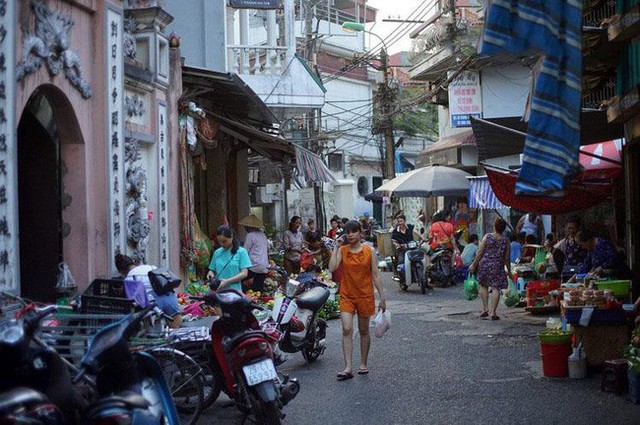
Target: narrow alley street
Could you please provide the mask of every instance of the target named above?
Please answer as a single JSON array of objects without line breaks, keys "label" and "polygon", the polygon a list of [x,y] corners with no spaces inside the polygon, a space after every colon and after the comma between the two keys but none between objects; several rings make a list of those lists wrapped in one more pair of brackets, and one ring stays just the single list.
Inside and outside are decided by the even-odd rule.
[{"label": "narrow alley street", "polygon": [[[585,380],[543,378],[537,336],[548,317],[534,317],[520,308],[508,309],[501,305],[498,311],[502,321],[486,321],[478,318],[480,301],[465,301],[460,286],[436,290],[428,295],[421,295],[415,285],[406,293],[400,292],[389,273],[382,273],[388,308],[392,314],[392,329],[381,339],[372,338],[369,375],[338,383],[334,375],[342,368],[339,319],[330,321],[325,354],[315,363],[306,367],[301,355],[293,355],[282,367],[282,371],[298,378],[301,384],[301,392],[284,410],[286,414],[285,423],[318,424],[516,424],[640,424],[640,407],[627,402],[623,396],[600,392],[601,373],[593,373]],[[242,424],[242,414],[234,407],[224,407],[229,401],[222,395],[214,406],[203,414],[198,424]],[[356,347],[354,362],[359,361]]]}]

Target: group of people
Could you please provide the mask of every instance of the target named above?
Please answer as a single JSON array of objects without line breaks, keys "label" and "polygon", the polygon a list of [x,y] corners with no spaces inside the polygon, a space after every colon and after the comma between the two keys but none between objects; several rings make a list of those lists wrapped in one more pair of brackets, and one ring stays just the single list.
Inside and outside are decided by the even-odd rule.
[{"label": "group of people", "polygon": [[[481,318],[499,319],[497,312],[501,291],[507,288],[509,279],[513,278],[511,274],[511,265],[516,257],[520,262],[531,261],[535,255],[536,245],[530,253],[526,248],[536,244],[543,233],[540,217],[533,214],[525,214],[516,227],[518,237],[511,240],[504,235],[508,224],[500,216],[495,219],[492,232],[483,237],[474,259],[469,267],[469,272],[475,275],[480,287],[479,292],[482,304]],[[605,237],[598,236],[588,229],[581,229],[581,219],[572,215],[565,223],[565,235],[560,241],[556,241],[554,235],[550,234],[545,237],[542,247],[551,254],[559,273],[569,270],[573,275],[570,280],[575,280],[578,275],[587,275],[595,278],[609,276],[620,278],[629,278],[630,269],[625,265],[623,256],[619,253],[614,244]],[[525,244],[520,246],[519,241],[524,238]],[[514,256],[512,251],[519,251],[519,255]]]}]

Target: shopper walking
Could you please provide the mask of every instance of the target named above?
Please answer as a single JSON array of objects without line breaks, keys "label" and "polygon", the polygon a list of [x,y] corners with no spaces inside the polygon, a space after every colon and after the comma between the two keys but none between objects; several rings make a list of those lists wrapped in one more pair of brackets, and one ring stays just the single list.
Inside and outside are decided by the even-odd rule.
[{"label": "shopper walking", "polygon": [[232,289],[242,292],[242,287],[241,282],[248,276],[248,270],[252,265],[248,253],[245,248],[240,247],[235,233],[231,227],[222,224],[216,231],[217,242],[221,246],[214,251],[209,267],[208,279],[215,277],[221,281],[217,290]]},{"label": "shopper walking", "polygon": [[283,236],[283,245],[285,250],[284,257],[284,267],[288,274],[300,274],[300,266],[301,254],[303,250],[303,236],[300,230],[301,224],[301,218],[298,216],[293,216],[290,221],[288,227]]},{"label": "shopper walking", "polygon": [[[482,302],[483,310],[480,317],[485,318],[489,317],[489,312],[491,309],[491,320],[499,320],[500,318],[497,314],[497,309],[500,297],[501,290],[506,289],[508,284],[507,277],[511,278],[510,265],[510,249],[509,240],[503,235],[506,228],[506,222],[497,216],[494,223],[494,231],[484,236],[474,260],[469,268],[470,273],[475,273],[477,269],[476,277],[480,286],[479,293]],[[491,296],[491,302],[489,306],[489,293]]]},{"label": "shopper walking", "polygon": [[254,214],[250,215],[240,220],[238,224],[244,226],[247,233],[244,244],[244,247],[248,253],[252,266],[249,268],[247,282],[252,290],[257,291],[263,291],[263,285],[267,275],[269,262],[268,254],[269,242],[265,234],[262,229],[263,225],[262,221]]},{"label": "shopper walking", "polygon": [[361,224],[357,221],[351,220],[345,224],[346,242],[343,237],[338,240],[333,250],[329,264],[330,271],[334,271],[342,264],[343,274],[340,286],[340,307],[343,335],[342,340],[345,368],[336,375],[339,381],[350,379],[354,377],[353,368],[353,331],[354,315],[358,316],[358,329],[360,336],[360,364],[357,373],[361,375],[368,374],[368,357],[370,346],[370,319],[375,313],[374,285],[380,297],[378,308],[384,311],[386,306],[374,253],[372,247],[361,244],[362,234]]}]

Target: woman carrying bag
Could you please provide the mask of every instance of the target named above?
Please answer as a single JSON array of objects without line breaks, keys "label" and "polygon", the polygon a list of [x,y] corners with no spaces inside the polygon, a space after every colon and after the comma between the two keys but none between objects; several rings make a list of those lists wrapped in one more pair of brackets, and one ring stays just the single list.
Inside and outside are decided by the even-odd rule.
[{"label": "woman carrying bag", "polygon": [[510,265],[510,248],[509,241],[503,234],[506,228],[506,222],[498,216],[494,222],[494,232],[484,236],[475,258],[469,269],[470,275],[475,273],[479,286],[479,294],[482,301],[483,310],[480,316],[482,319],[489,317],[489,292],[491,295],[491,320],[499,320],[500,318],[497,314],[497,309],[499,302],[501,289],[507,289],[507,275],[511,278]]}]

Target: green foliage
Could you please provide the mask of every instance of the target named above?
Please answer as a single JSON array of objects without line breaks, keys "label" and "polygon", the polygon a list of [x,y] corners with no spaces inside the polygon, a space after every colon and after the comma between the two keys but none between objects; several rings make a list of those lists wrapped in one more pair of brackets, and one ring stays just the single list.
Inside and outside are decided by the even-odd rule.
[{"label": "green foliage", "polygon": [[425,87],[404,87],[398,94],[398,103],[402,112],[394,116],[394,120],[393,124],[395,129],[402,131],[411,136],[422,134],[436,138],[438,135],[438,118],[437,105],[425,103],[423,103],[410,107],[401,107],[404,104],[425,94]]}]

